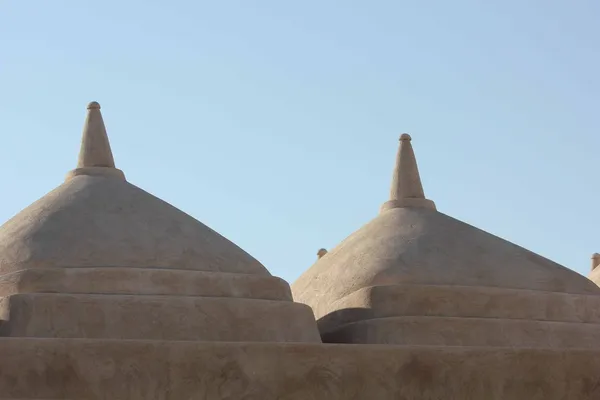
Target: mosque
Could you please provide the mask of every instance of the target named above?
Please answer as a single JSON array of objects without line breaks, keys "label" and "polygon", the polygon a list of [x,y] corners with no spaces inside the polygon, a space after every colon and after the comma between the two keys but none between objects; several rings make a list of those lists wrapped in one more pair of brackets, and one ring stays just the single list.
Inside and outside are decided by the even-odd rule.
[{"label": "mosque", "polygon": [[402,399],[407,400],[507,400],[600,399],[600,267],[600,254],[593,255],[590,279],[541,256],[442,213],[424,193],[410,136],[402,134],[389,195],[378,215],[329,251],[320,249],[317,261],[292,285],[272,275],[260,262],[212,229],[174,207],[128,182],[124,172],[116,168],[98,102],[89,103],[78,163],[67,175],[64,183],[0,226],[0,399],[125,400],[169,399],[290,400]]}]

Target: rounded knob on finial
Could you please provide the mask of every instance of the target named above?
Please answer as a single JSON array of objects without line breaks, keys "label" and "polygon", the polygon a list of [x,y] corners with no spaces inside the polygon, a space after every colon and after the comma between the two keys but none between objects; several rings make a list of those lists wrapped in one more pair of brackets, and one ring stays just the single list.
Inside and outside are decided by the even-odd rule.
[{"label": "rounded knob on finial", "polygon": [[99,109],[101,108],[99,103],[95,101],[91,101],[87,106],[87,109]]},{"label": "rounded knob on finial", "polygon": [[400,141],[411,141],[412,138],[411,137],[408,133],[403,133],[400,137]]}]

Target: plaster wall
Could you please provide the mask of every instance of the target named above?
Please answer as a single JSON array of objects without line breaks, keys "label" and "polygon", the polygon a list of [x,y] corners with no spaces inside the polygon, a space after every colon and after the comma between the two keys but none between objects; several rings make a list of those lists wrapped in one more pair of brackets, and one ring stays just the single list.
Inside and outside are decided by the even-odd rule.
[{"label": "plaster wall", "polygon": [[600,351],[496,348],[492,349],[452,347],[414,347],[371,345],[337,345],[126,341],[4,338],[0,343],[0,398],[84,400],[108,399],[153,400],[352,400],[596,400],[600,397]]}]

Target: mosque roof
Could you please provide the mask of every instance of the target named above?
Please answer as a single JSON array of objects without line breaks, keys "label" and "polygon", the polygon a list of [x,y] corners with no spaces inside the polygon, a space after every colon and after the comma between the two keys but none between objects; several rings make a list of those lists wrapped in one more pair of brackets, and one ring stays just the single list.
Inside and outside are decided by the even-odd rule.
[{"label": "mosque roof", "polygon": [[[482,288],[553,292],[576,294],[600,294],[600,289],[588,279],[565,267],[501,238],[437,211],[434,202],[425,197],[410,136],[402,134],[392,182],[390,200],[384,203],[378,216],[356,231],[319,259],[291,285],[295,300],[311,305],[318,319],[350,306],[349,299],[358,292],[375,287],[425,288],[422,294],[434,287],[445,287],[463,293]],[[359,302],[363,308],[378,308],[372,296]],[[428,309],[418,309],[415,314],[427,315]],[[468,295],[463,295],[461,301],[468,302]],[[488,317],[484,309],[479,316]],[[398,289],[400,293],[406,293],[405,289]]]},{"label": "mosque roof", "polygon": [[59,267],[134,267],[167,268],[270,275],[263,265],[233,243],[194,218],[127,181],[123,172],[116,168],[99,105],[93,101],[88,107],[77,168],[69,173],[64,183],[20,212],[0,228],[0,274],[32,268]]}]

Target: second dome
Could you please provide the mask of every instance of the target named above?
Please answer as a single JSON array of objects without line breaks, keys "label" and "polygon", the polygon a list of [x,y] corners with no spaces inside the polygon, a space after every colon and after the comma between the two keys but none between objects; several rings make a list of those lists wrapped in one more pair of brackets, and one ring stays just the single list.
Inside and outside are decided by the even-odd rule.
[{"label": "second dome", "polygon": [[378,216],[355,232],[322,257],[291,286],[295,300],[310,305],[315,312],[323,340],[327,342],[421,345],[549,347],[598,347],[600,342],[600,289],[591,281],[571,270],[512,243],[437,211],[434,202],[425,198],[410,137],[404,133],[401,139],[393,180],[390,200],[383,205]]}]

